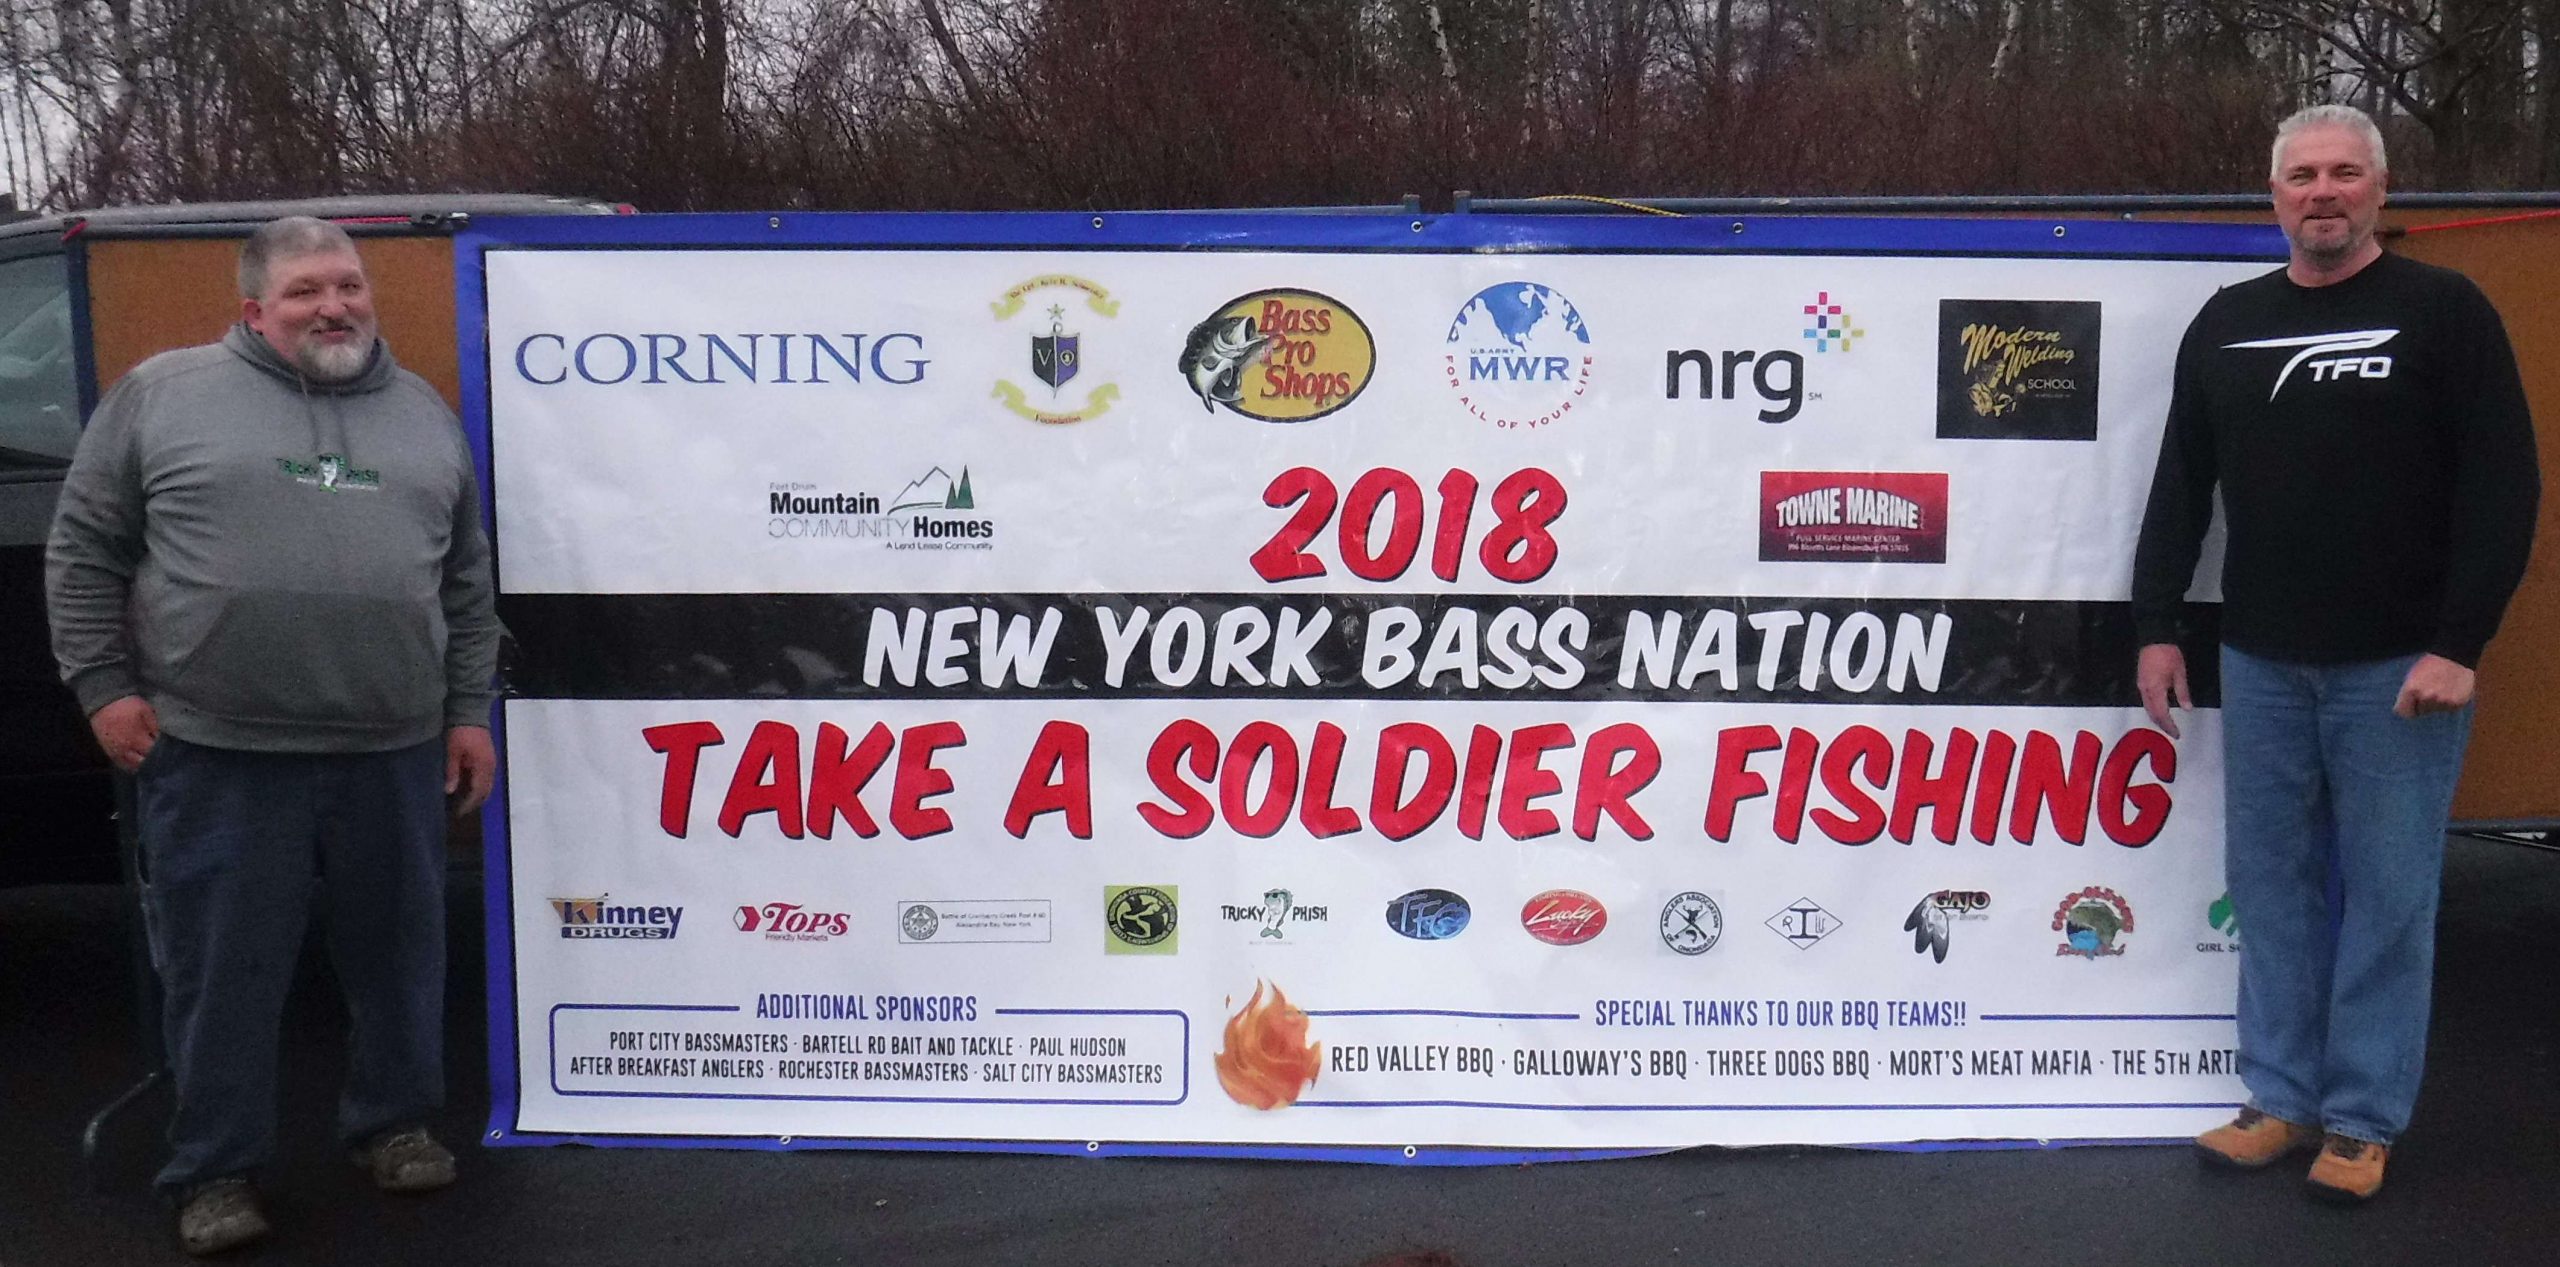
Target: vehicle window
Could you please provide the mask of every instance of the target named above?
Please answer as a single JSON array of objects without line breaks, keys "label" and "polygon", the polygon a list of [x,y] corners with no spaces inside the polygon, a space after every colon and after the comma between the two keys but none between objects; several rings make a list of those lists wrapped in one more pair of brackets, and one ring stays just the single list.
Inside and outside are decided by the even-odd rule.
[{"label": "vehicle window", "polygon": [[67,266],[63,256],[50,254],[0,262],[0,473],[66,466],[77,442],[80,426],[70,315]]}]

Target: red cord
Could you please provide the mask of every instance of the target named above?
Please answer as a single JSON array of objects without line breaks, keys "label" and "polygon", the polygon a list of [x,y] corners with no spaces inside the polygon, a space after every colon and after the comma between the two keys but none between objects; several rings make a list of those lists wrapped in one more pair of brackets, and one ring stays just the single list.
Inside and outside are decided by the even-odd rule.
[{"label": "red cord", "polygon": [[2478,227],[2560,217],[2560,210],[2545,210],[2510,215],[2463,220],[2408,227],[2403,233],[2412,234],[2443,230]]}]

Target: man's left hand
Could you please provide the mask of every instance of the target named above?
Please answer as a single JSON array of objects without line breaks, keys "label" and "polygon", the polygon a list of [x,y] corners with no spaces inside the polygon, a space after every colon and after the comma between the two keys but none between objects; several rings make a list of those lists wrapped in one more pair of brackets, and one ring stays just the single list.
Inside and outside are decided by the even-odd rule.
[{"label": "man's left hand", "polygon": [[456,726],[448,730],[445,788],[451,813],[459,818],[475,811],[485,802],[493,787],[497,763],[491,732],[485,726]]},{"label": "man's left hand", "polygon": [[2421,657],[2411,668],[2398,695],[2393,712],[2403,718],[2458,710],[2472,702],[2475,686],[2475,671],[2443,657],[2430,654]]}]

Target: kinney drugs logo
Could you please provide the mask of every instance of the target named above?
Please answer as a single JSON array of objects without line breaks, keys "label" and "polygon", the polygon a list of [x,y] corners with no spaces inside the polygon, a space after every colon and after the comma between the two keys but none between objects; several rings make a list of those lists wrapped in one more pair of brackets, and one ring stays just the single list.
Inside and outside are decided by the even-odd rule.
[{"label": "kinney drugs logo", "polygon": [[682,906],[651,906],[613,903],[608,894],[590,898],[548,899],[561,923],[561,938],[573,940],[671,940],[677,935],[683,913]]},{"label": "kinney drugs logo", "polygon": [[1457,315],[1447,333],[1443,358],[1444,379],[1463,405],[1474,416],[1502,429],[1541,427],[1564,419],[1590,390],[1595,362],[1590,334],[1579,312],[1563,294],[1541,283],[1517,281],[1489,287],[1474,295]]}]

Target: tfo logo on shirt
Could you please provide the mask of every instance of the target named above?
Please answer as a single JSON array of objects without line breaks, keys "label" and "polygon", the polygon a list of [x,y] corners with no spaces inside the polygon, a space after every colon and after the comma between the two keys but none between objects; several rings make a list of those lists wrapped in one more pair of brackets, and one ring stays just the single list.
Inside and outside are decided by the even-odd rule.
[{"label": "tfo logo on shirt", "polygon": [[2226,350],[2249,349],[2299,349],[2279,371],[2268,399],[2274,400],[2297,369],[2307,367],[2309,381],[2315,384],[2355,378],[2380,380],[2391,378],[2394,361],[2389,355],[2371,354],[2398,335],[2398,329],[2371,329],[2245,341],[2223,345]]}]

